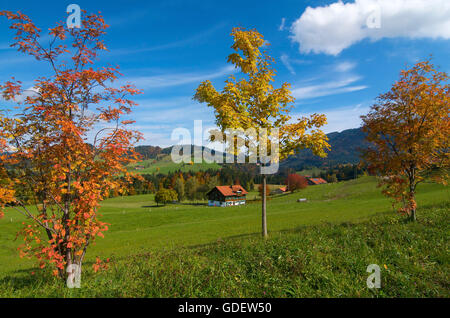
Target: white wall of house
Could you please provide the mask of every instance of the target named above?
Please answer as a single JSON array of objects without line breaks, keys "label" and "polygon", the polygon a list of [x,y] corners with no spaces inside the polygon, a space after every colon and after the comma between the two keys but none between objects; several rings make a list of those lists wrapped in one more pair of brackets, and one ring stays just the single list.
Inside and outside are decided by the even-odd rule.
[{"label": "white wall of house", "polygon": [[208,200],[208,206],[216,206],[221,207],[232,206],[241,205],[245,205],[246,201],[245,200],[241,201],[231,201],[225,202],[210,200]]}]

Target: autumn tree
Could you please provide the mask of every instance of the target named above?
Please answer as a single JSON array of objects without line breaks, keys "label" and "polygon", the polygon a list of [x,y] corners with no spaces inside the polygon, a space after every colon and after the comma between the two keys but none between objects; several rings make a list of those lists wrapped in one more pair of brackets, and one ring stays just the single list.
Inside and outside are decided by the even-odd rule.
[{"label": "autumn tree", "polygon": [[185,184],[185,195],[187,199],[191,201],[195,200],[197,196],[196,194],[199,187],[199,183],[196,177],[195,176],[188,179]]},{"label": "autumn tree", "polygon": [[[141,138],[140,134],[127,128],[130,121],[123,120],[123,115],[129,114],[136,104],[127,98],[140,92],[130,85],[120,86],[112,83],[121,75],[116,67],[94,67],[98,54],[106,48],[102,38],[108,28],[101,15],[83,13],[81,28],[68,28],[64,22],[57,23],[46,35],[35,25],[29,17],[19,12],[0,11],[0,15],[10,20],[10,27],[15,33],[13,46],[20,52],[32,56],[39,62],[48,66],[48,73],[42,75],[34,81],[33,93],[25,95],[21,82],[13,78],[2,85],[0,89],[6,106],[9,110],[0,115],[0,173],[8,175],[8,184],[0,188],[0,210],[6,205],[23,214],[28,219],[20,233],[24,238],[24,244],[20,247],[21,255],[37,257],[41,268],[49,264],[54,267],[54,274],[66,278],[66,270],[78,265],[80,269],[88,248],[109,227],[99,219],[98,210],[99,204],[110,192],[118,189],[123,184],[114,176],[127,175],[124,165],[136,159],[133,147],[134,143]],[[35,208],[26,205],[13,191],[18,187],[26,187],[31,195]],[[49,40],[47,45],[40,39],[43,34]]]},{"label": "autumn tree", "polygon": [[159,203],[165,204],[171,202],[177,201],[178,199],[178,197],[177,192],[171,189],[160,188],[157,192],[155,196],[155,201],[159,206]]},{"label": "autumn tree", "polygon": [[[295,122],[289,114],[294,102],[288,83],[282,84],[280,88],[274,88],[275,71],[272,67],[273,60],[263,48],[268,45],[261,34],[254,30],[246,30],[239,28],[233,28],[231,35],[235,40],[231,47],[235,52],[228,56],[228,62],[232,64],[244,75],[239,79],[232,75],[225,81],[225,86],[221,92],[217,91],[210,81],[204,81],[198,87],[194,98],[198,101],[206,104],[215,110],[216,123],[220,129],[222,134],[227,134],[227,130],[255,131],[259,134],[257,138],[248,135],[244,137],[248,152],[257,145],[256,149],[271,149],[277,138],[279,148],[278,158],[272,160],[281,160],[292,154],[297,150],[305,148],[311,149],[315,155],[326,156],[325,150],[329,149],[326,136],[319,128],[326,123],[326,116],[318,114],[300,118]],[[266,174],[263,174],[262,221],[262,236],[267,237],[266,210]],[[241,150],[237,147],[231,147],[227,150],[237,156]],[[265,159],[258,162],[263,166],[268,163]],[[260,159],[263,159],[262,153],[258,151]]]},{"label": "autumn tree", "polygon": [[178,198],[178,199],[180,202],[184,200],[185,196],[185,183],[182,175],[176,179],[174,189],[177,194]]},{"label": "autumn tree", "polygon": [[286,181],[287,186],[287,190],[293,192],[296,190],[305,189],[308,185],[308,181],[305,177],[298,174],[296,173],[292,173],[294,174],[289,174]]},{"label": "autumn tree", "polygon": [[449,120],[450,106],[448,77],[446,73],[437,71],[430,61],[426,60],[415,64],[412,68],[401,71],[399,79],[388,92],[380,95],[368,114],[362,117],[364,124],[363,129],[367,134],[367,139],[371,144],[364,156],[370,171],[378,175],[380,180],[379,185],[384,187],[383,194],[394,199],[393,204],[400,212],[409,216],[412,220],[416,220],[416,211],[417,205],[415,197],[417,184],[422,182],[431,171],[438,172],[433,174],[433,178],[437,181],[445,183],[448,178],[450,122]]}]

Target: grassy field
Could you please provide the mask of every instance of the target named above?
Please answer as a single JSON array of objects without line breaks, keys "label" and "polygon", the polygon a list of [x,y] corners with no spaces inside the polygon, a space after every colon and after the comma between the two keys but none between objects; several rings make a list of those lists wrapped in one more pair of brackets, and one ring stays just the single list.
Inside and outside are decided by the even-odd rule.
[{"label": "grassy field", "polygon": [[[216,170],[220,169],[220,165],[216,163],[206,163],[206,162],[190,164],[184,163],[177,164],[172,161],[170,156],[165,156],[157,161],[153,160],[146,160],[133,164],[128,167],[128,170],[135,173],[144,174],[151,174],[156,173],[167,174],[179,170],[183,172],[193,172],[204,171],[208,169],[212,169]],[[141,166],[141,169],[136,169],[136,166]]]},{"label": "grassy field", "polygon": [[312,176],[314,174],[318,175],[325,170],[315,167],[312,168],[306,169],[299,171],[295,172],[297,173],[304,176]]},{"label": "grassy field", "polygon": [[[185,204],[156,207],[152,195],[113,198],[103,202],[101,211],[104,221],[111,223],[110,230],[88,251],[88,262],[98,257],[113,259],[111,269],[95,277],[87,265],[81,291],[70,291],[62,287],[61,283],[50,278],[45,270],[43,275],[33,267],[32,261],[20,259],[15,250],[19,243],[13,241],[16,231],[23,220],[19,215],[9,212],[0,222],[0,296],[246,296],[372,296],[360,280],[368,278],[364,268],[370,263],[387,264],[386,277],[395,289],[377,291],[377,296],[410,295],[428,296],[437,295],[448,297],[449,262],[448,257],[448,215],[450,198],[448,188],[430,183],[421,184],[418,189],[419,219],[418,224],[404,224],[401,217],[392,212],[389,201],[380,195],[373,178],[366,177],[351,181],[310,187],[298,193],[273,197],[268,203],[269,240],[264,244],[260,238],[260,204],[256,203],[238,207],[212,208],[197,204]],[[296,199],[302,197],[308,198],[308,203],[297,203]],[[35,276],[30,275],[31,271],[37,271]]]}]

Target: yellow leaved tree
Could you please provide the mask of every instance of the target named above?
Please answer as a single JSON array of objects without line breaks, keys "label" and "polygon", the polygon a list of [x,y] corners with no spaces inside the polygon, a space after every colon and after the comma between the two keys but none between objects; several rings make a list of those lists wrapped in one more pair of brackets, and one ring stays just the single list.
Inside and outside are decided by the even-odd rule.
[{"label": "yellow leaved tree", "polygon": [[[325,133],[318,128],[326,124],[326,117],[321,114],[314,114],[308,117],[303,117],[293,120],[289,114],[295,100],[290,91],[290,84],[284,82],[280,88],[274,88],[273,83],[276,72],[272,67],[273,60],[264,49],[267,44],[261,34],[255,30],[247,30],[239,28],[234,28],[231,34],[235,42],[231,47],[235,52],[228,56],[228,62],[233,64],[242,74],[242,78],[238,79],[232,74],[226,81],[222,92],[218,92],[210,81],[204,81],[198,87],[194,98],[198,101],[206,104],[215,109],[216,123],[223,135],[233,134],[233,141],[227,150],[237,156],[243,150],[237,146],[241,138],[246,140],[242,143],[249,152],[253,149],[263,166],[281,160],[301,149],[308,148],[315,154],[322,157],[326,157],[326,150],[330,149]],[[263,180],[262,217],[262,236],[267,237],[266,206],[266,173],[262,168]],[[270,163],[264,158],[262,149],[269,149]],[[236,130],[247,132],[252,131],[257,133],[247,134],[243,137],[236,133]],[[273,147],[276,142],[277,147]]]}]

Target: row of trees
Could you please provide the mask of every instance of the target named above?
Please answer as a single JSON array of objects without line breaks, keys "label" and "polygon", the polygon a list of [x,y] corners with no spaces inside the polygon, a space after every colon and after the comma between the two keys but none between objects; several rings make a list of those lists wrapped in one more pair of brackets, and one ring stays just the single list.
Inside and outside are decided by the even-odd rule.
[{"label": "row of trees", "polygon": [[[123,195],[134,195],[156,193],[160,188],[176,190],[180,199],[193,201],[198,200],[202,200],[206,198],[206,193],[216,185],[223,185],[240,184],[248,191],[255,191],[255,184],[262,184],[262,179],[257,170],[258,166],[246,164],[247,168],[242,167],[238,168],[238,165],[223,165],[220,170],[208,169],[204,171],[192,172],[186,172],[176,171],[165,174],[147,174],[124,177],[119,178],[121,186],[110,190],[107,197],[115,197]],[[329,183],[353,179],[370,173],[360,165],[349,165],[339,165],[335,167],[317,172],[312,173],[311,177],[320,177],[324,179]],[[27,205],[33,204],[33,192],[30,188],[17,183],[14,188],[16,197],[22,202]],[[289,185],[288,177],[295,174],[289,169],[283,169],[278,173],[267,178],[269,184]],[[5,178],[0,176],[0,184],[7,182]],[[15,175],[14,169],[11,169],[10,175]],[[191,190],[184,190],[187,188]]]},{"label": "row of trees", "polygon": [[317,173],[315,172],[312,173],[312,177],[316,178],[318,177],[322,178],[328,182],[331,183],[340,181],[344,181],[358,178],[360,176],[365,175],[369,175],[369,172],[365,166],[361,164],[356,165],[350,164],[341,164],[324,170]]},{"label": "row of trees", "polygon": [[177,190],[180,200],[201,200],[205,198],[205,193],[217,185],[225,185],[240,184],[249,191],[254,190],[254,176],[248,172],[236,170],[225,166],[219,170],[211,169],[195,172],[182,172],[180,170],[166,174],[144,174],[140,176],[136,176],[127,186],[126,195],[153,193],[157,192],[161,188]]}]

